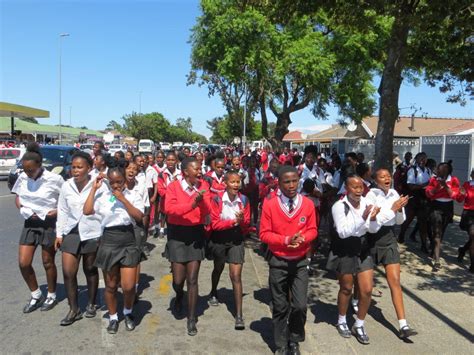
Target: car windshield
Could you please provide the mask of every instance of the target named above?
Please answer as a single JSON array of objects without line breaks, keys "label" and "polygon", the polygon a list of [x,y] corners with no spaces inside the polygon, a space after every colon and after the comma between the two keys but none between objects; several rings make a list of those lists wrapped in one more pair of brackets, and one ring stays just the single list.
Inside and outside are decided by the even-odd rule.
[{"label": "car windshield", "polygon": [[149,146],[152,144],[148,142],[142,142],[138,144],[141,146]]},{"label": "car windshield", "polygon": [[67,153],[66,151],[58,149],[45,149],[41,152],[43,156],[43,164],[46,165],[58,164],[58,163],[62,164]]},{"label": "car windshield", "polygon": [[15,159],[19,157],[20,155],[20,150],[12,149],[4,149],[0,150],[0,159]]}]

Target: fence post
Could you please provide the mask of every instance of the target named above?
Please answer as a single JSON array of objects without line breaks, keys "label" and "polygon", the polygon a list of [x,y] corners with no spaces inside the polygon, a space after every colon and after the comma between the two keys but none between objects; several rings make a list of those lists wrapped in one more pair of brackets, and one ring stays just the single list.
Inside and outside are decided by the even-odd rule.
[{"label": "fence post", "polygon": [[474,156],[474,134],[472,135],[471,136],[469,154],[469,160],[468,167],[469,167],[467,175],[467,180],[471,179],[470,178],[470,174],[472,170],[473,168],[474,170],[474,162],[473,164]]},{"label": "fence post", "polygon": [[423,146],[422,141],[423,141],[423,137],[421,135],[419,138],[419,149],[418,153],[422,152],[423,151],[423,147],[421,146]]},{"label": "fence post", "polygon": [[441,136],[443,137],[442,145],[441,156],[441,162],[444,162],[445,160],[446,144],[446,135]]}]

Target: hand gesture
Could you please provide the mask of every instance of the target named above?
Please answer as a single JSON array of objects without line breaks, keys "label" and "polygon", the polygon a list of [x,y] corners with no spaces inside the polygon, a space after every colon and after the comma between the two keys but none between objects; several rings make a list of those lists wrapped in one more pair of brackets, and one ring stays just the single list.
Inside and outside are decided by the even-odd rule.
[{"label": "hand gesture", "polygon": [[63,238],[58,238],[58,236],[55,240],[54,245],[54,247],[56,251],[61,247],[63,240]]},{"label": "hand gesture", "polygon": [[96,179],[94,181],[92,187],[94,190],[98,190],[102,185],[104,177],[105,176],[99,175],[98,175]]},{"label": "hand gesture", "polygon": [[122,191],[120,190],[113,190],[112,193],[118,201],[123,202],[125,200],[125,196],[124,196]]},{"label": "hand gesture", "polygon": [[394,202],[392,206],[392,211],[396,212],[397,211],[401,212],[403,207],[404,207],[408,204],[409,198],[409,196],[406,196],[402,195],[398,200],[394,201]]},{"label": "hand gesture", "polygon": [[370,215],[373,205],[367,205],[362,215],[363,220],[367,220],[367,219]]},{"label": "hand gesture", "polygon": [[52,210],[47,213],[47,217],[53,217],[53,218],[57,216],[57,211],[58,210],[54,209]]},{"label": "hand gesture", "polygon": [[207,190],[202,190],[198,192],[194,200],[193,205],[192,203],[193,208],[196,208],[199,203],[203,200],[203,196],[206,191]]},{"label": "hand gesture", "polygon": [[288,246],[290,248],[298,248],[305,240],[303,236],[301,235],[301,231],[298,231],[290,240],[290,242]]},{"label": "hand gesture", "polygon": [[466,191],[464,187],[461,187],[459,191],[461,195],[465,196],[466,195]]},{"label": "hand gesture", "polygon": [[244,218],[244,214],[242,210],[241,210],[237,212],[236,211],[235,218],[237,224],[241,224],[243,222]]},{"label": "hand gesture", "polygon": [[376,206],[376,208],[375,206],[370,214],[370,219],[371,221],[375,221],[376,219],[376,217],[380,211],[381,208]]}]

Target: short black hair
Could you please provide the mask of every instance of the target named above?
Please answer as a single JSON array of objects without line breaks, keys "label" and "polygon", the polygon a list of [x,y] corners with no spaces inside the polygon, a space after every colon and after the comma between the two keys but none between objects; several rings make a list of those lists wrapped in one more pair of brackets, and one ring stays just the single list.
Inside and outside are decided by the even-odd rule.
[{"label": "short black hair", "polygon": [[182,171],[186,170],[188,166],[192,163],[197,162],[197,160],[196,158],[191,156],[192,157],[186,157],[186,158],[182,160],[181,165],[181,169]]},{"label": "short black hair", "polygon": [[78,151],[74,153],[71,159],[71,163],[72,162],[77,159],[84,159],[91,168],[93,165],[93,161],[91,157],[88,153],[82,151]]},{"label": "short black hair", "polygon": [[365,175],[370,169],[370,166],[366,163],[359,163],[356,167],[356,173],[361,177]]},{"label": "short black hair", "polygon": [[224,181],[229,181],[227,180],[231,177],[229,176],[235,175],[233,176],[238,176],[240,177],[239,171],[235,169],[231,169],[227,171],[224,176]]},{"label": "short black hair", "polygon": [[280,167],[278,171],[278,178],[280,179],[282,178],[284,174],[290,173],[294,173],[298,174],[298,170],[294,167],[290,165],[284,165]]},{"label": "short black hair", "polygon": [[344,184],[347,185],[349,179],[354,178],[360,179],[362,182],[362,178],[358,175],[354,173],[351,173],[349,174],[345,177]]},{"label": "short black hair", "polygon": [[313,179],[309,179],[309,178],[303,182],[303,186],[302,187],[303,191],[309,194],[313,192],[315,188],[316,185]]},{"label": "short black hair", "polygon": [[27,150],[25,154],[23,155],[22,160],[23,161],[34,161],[37,165],[42,165],[43,156],[40,150],[40,146],[36,142],[32,142],[27,146]]},{"label": "short black hair", "polygon": [[448,169],[448,175],[451,175],[453,170],[452,161],[453,160],[450,160],[446,162],[441,162],[438,166],[438,170],[441,166],[446,165]]}]

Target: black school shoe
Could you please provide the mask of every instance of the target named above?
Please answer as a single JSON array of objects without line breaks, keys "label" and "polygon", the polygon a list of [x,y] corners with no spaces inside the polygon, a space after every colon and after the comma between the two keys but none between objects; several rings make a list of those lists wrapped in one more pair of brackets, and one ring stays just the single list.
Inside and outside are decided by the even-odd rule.
[{"label": "black school shoe", "polygon": [[288,354],[291,355],[299,355],[301,354],[299,348],[299,343],[290,341],[289,343],[288,350]]},{"label": "black school shoe", "polygon": [[237,316],[235,319],[235,330],[244,330],[245,328],[245,324],[244,320],[242,316]]},{"label": "black school shoe", "polygon": [[214,307],[219,306],[219,302],[216,296],[211,296],[207,302],[209,306],[213,306]]},{"label": "black school shoe", "polygon": [[64,319],[61,320],[60,325],[63,326],[68,326],[72,324],[76,321],[82,319],[82,314],[79,310],[76,312],[70,310]]},{"label": "black school shoe", "polygon": [[47,297],[42,306],[41,307],[41,311],[48,311],[54,308],[58,303],[58,302],[56,298]]},{"label": "black school shoe", "polygon": [[119,321],[117,320],[111,320],[110,319],[109,324],[106,329],[108,334],[116,334],[118,330],[119,326]]},{"label": "black school shoe", "polygon": [[187,332],[189,336],[194,336],[197,334],[196,319],[192,318],[193,319],[188,319],[187,324]]},{"label": "black school shoe", "polygon": [[419,333],[414,329],[412,328],[408,325],[406,325],[399,330],[399,336],[401,339],[405,339],[411,336],[417,335]]},{"label": "black school shoe", "polygon": [[281,347],[277,349],[276,350],[274,354],[277,355],[287,355],[289,354],[288,349],[286,346],[285,347]]},{"label": "black school shoe", "polygon": [[88,304],[86,307],[86,309],[84,315],[87,318],[94,318],[96,316],[97,312],[97,306],[94,304]]},{"label": "black school shoe", "polygon": [[41,307],[45,300],[45,296],[41,294],[40,298],[36,299],[35,298],[36,302],[33,304],[31,304],[31,302],[34,298],[32,296],[29,302],[25,305],[23,309],[23,313],[30,313]]},{"label": "black school shoe", "polygon": [[127,314],[129,315],[125,315],[124,318],[126,329],[128,331],[132,331],[134,330],[136,326],[133,315],[131,314]]}]

